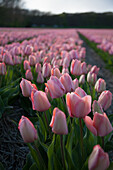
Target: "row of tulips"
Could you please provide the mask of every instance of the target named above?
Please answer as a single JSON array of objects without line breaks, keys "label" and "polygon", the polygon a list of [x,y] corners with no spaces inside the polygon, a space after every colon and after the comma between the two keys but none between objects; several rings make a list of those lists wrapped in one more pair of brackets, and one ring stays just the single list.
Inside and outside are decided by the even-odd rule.
[{"label": "row of tulips", "polygon": [[105,170],[110,166],[111,167],[108,154],[104,150],[108,151],[108,143],[110,151],[113,144],[111,140],[112,132],[113,128],[108,117],[105,112],[110,107],[112,99],[112,95],[110,91],[106,89],[106,84],[105,80],[97,77],[99,70],[96,66],[87,65],[85,61],[84,62],[86,49],[81,46],[82,43],[74,29],[70,33],[70,30],[54,30],[53,33],[49,33],[45,36],[41,36],[37,41],[37,38],[20,44],[26,48],[22,49],[28,48],[27,53],[23,52],[22,57],[23,71],[24,75],[20,84],[21,91],[24,97],[28,98],[32,105],[32,109],[35,110],[35,114],[28,118],[24,116],[21,117],[18,127],[25,143],[27,143],[30,149],[24,169],[30,168],[43,169],[82,169],[91,169],[89,170],[101,169]]},{"label": "row of tulips", "polygon": [[96,29],[98,30],[92,29],[93,30],[89,29],[84,30],[86,29],[82,30],[80,30],[81,33],[91,41],[95,42],[96,44],[97,42],[97,48],[98,48],[104,51],[110,53],[108,54],[113,55],[113,37],[112,39],[113,35],[113,30],[107,29],[102,29],[104,30]]}]

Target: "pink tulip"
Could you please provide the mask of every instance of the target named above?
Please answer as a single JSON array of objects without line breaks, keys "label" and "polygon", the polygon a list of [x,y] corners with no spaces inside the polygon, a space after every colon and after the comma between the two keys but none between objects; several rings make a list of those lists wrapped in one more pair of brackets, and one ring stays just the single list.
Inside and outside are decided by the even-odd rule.
[{"label": "pink tulip", "polygon": [[36,73],[37,73],[41,72],[42,68],[41,69],[41,64],[40,63],[36,63],[35,67]]},{"label": "pink tulip", "polygon": [[62,75],[59,80],[60,80],[64,87],[65,87],[66,93],[69,92],[74,91],[74,85],[72,79],[68,73],[66,73]]},{"label": "pink tulip", "polygon": [[95,65],[91,68],[90,72],[93,73],[98,74],[98,73],[100,69],[101,68],[99,68]]},{"label": "pink tulip", "polygon": [[31,55],[30,54],[29,59],[30,66],[34,66],[36,64],[36,60],[35,56]]},{"label": "pink tulip", "polygon": [[50,95],[52,99],[54,98],[58,98],[63,96],[65,93],[65,88],[58,78],[55,76],[51,76],[49,80],[48,80],[46,84],[45,82],[45,84],[49,91]]},{"label": "pink tulip", "polygon": [[97,74],[89,72],[88,71],[87,78],[87,82],[92,85],[96,85],[95,84],[97,80]]},{"label": "pink tulip", "polygon": [[45,92],[41,91],[36,90],[38,91],[36,91],[32,90],[31,96],[32,106],[33,110],[36,110],[42,112],[48,110],[51,106],[51,104],[50,104]]},{"label": "pink tulip", "polygon": [[[83,118],[90,113],[91,109],[91,96],[87,95],[85,95],[85,91],[83,94],[83,91],[79,89],[77,89],[76,92],[67,93],[66,97],[66,101],[69,114],[71,117]],[[78,94],[77,92],[78,90]]]},{"label": "pink tulip", "polygon": [[71,65],[71,69],[70,70],[72,75],[78,76],[82,74],[81,61],[80,61],[76,59],[74,60],[72,60]]},{"label": "pink tulip", "polygon": [[51,75],[53,76],[57,76],[55,77],[60,78],[61,74],[59,69],[55,67],[56,68],[52,68],[51,71]]},{"label": "pink tulip", "polygon": [[98,102],[102,107],[104,110],[107,110],[111,104],[112,100],[112,93],[108,90],[104,91],[100,94],[98,101]]},{"label": "pink tulip", "polygon": [[24,61],[24,70],[30,70],[31,69],[29,61],[25,60]]},{"label": "pink tulip", "polygon": [[84,121],[88,129],[96,136],[102,136],[100,137],[108,135],[113,129],[111,124],[106,114],[104,113],[102,114],[95,112],[93,119],[93,120],[88,116],[87,115],[84,119]]},{"label": "pink tulip", "polygon": [[29,81],[33,80],[33,76],[31,70],[26,70],[26,71],[25,75],[26,79],[31,80]]},{"label": "pink tulip", "polygon": [[79,82],[77,78],[73,80],[74,87],[74,91],[79,85]]},{"label": "pink tulip", "polygon": [[6,67],[5,63],[0,63],[0,75],[5,75],[6,73]]},{"label": "pink tulip", "polygon": [[75,89],[75,94],[76,92],[79,96],[83,97],[87,96],[86,92],[81,88],[79,87]]},{"label": "pink tulip", "polygon": [[22,91],[23,96],[26,97],[30,97],[31,96],[31,92],[33,88],[37,89],[36,86],[35,86],[29,81],[23,78],[22,77],[22,81],[20,83],[20,87]]},{"label": "pink tulip", "polygon": [[100,93],[105,90],[106,90],[106,83],[104,79],[99,78],[96,83],[95,86],[95,90],[99,93]]},{"label": "pink tulip", "polygon": [[86,62],[82,62],[84,63],[81,63],[82,74],[87,74],[87,67]]},{"label": "pink tulip", "polygon": [[63,112],[57,108],[54,108],[53,113],[52,119],[50,125],[51,128],[52,126],[52,130],[55,134],[64,135],[68,133],[67,122],[66,121],[66,117],[64,113],[65,112]]},{"label": "pink tulip", "polygon": [[69,71],[68,68],[63,68],[62,71],[62,76],[64,73],[68,73],[69,75]]},{"label": "pink tulip", "polygon": [[85,75],[84,74],[80,76],[79,81],[80,84],[84,84],[85,82]]},{"label": "pink tulip", "polygon": [[51,67],[50,63],[45,63],[42,68],[42,73],[44,78],[50,77],[51,73]]},{"label": "pink tulip", "polygon": [[44,83],[44,78],[41,72],[39,72],[37,78],[37,82],[40,83]]},{"label": "pink tulip", "polygon": [[103,110],[101,105],[100,105],[98,101],[94,100],[92,106],[92,110],[94,115],[96,111],[97,112],[103,114]]},{"label": "pink tulip", "polygon": [[11,54],[9,52],[5,52],[7,53],[4,53],[3,57],[3,61],[5,64],[12,65],[14,64],[13,61]]},{"label": "pink tulip", "polygon": [[33,50],[33,47],[30,45],[28,45],[25,47],[24,54],[28,56],[32,54]]},{"label": "pink tulip", "polygon": [[95,145],[91,154],[88,161],[88,166],[89,170],[107,170],[108,166],[109,168],[110,163],[108,153],[104,152],[104,150],[99,146],[101,145]]},{"label": "pink tulip", "polygon": [[38,138],[36,129],[35,128],[31,121],[26,117],[24,116],[23,115],[21,119],[20,119],[18,128],[25,143],[32,143],[33,142]]}]

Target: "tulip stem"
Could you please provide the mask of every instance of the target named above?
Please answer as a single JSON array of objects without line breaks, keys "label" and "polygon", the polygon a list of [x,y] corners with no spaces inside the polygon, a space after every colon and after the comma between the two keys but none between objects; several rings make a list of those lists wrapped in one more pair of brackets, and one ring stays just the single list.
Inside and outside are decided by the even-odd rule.
[{"label": "tulip stem", "polygon": [[44,114],[46,122],[49,132],[50,138],[52,138],[51,131],[49,125],[49,124],[46,113],[45,111]]},{"label": "tulip stem", "polygon": [[60,135],[60,138],[61,150],[62,162],[64,170],[66,169],[65,166],[64,151],[63,142],[63,135]]},{"label": "tulip stem", "polygon": [[102,141],[102,147],[104,150],[104,137],[105,136],[101,137]]},{"label": "tulip stem", "polygon": [[84,162],[84,155],[83,142],[83,134],[82,121],[81,120],[83,119],[79,118],[80,131],[80,145],[81,149],[82,159]]}]

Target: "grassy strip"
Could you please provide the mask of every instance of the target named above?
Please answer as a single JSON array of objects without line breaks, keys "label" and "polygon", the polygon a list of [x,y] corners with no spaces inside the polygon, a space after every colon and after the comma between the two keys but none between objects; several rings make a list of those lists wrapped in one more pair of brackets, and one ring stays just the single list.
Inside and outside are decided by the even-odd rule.
[{"label": "grassy strip", "polygon": [[104,51],[98,48],[97,47],[97,43],[92,42],[89,40],[83,35],[79,32],[79,34],[80,38],[84,40],[87,44],[87,45],[93,49],[102,59],[105,63],[106,64],[106,68],[109,69],[113,74],[113,55],[109,55],[109,53],[108,52],[104,52]]}]

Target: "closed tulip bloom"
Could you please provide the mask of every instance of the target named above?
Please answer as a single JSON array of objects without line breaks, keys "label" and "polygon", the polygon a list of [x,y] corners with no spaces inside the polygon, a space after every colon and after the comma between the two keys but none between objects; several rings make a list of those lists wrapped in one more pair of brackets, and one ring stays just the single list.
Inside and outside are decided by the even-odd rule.
[{"label": "closed tulip bloom", "polygon": [[4,53],[3,57],[3,61],[5,64],[12,65],[14,64],[13,61],[11,54],[9,52],[5,52],[7,53]]},{"label": "closed tulip bloom", "polygon": [[80,84],[84,84],[85,82],[85,75],[84,74],[80,76],[79,81]]},{"label": "closed tulip bloom", "polygon": [[112,100],[112,93],[108,90],[104,91],[100,94],[98,101],[98,102],[102,107],[105,111],[106,110],[110,107]]},{"label": "closed tulip bloom", "polygon": [[95,90],[99,93],[100,93],[105,90],[106,90],[106,83],[104,79],[99,78],[96,83],[95,86]]},{"label": "closed tulip bloom", "polygon": [[[90,113],[91,109],[91,96],[88,95],[84,96],[83,95],[81,92],[81,90],[79,90],[79,94],[76,92],[67,93],[66,97],[66,101],[69,114],[71,117],[83,118]],[[82,96],[84,97],[81,97]]]},{"label": "closed tulip bloom", "polygon": [[76,77],[73,81],[74,87],[74,91],[77,87],[78,89],[79,83],[79,82],[77,78]]},{"label": "closed tulip bloom", "polygon": [[0,63],[0,75],[5,75],[6,73],[6,67],[5,63]]},{"label": "closed tulip bloom", "polygon": [[87,82],[92,85],[96,85],[95,84],[97,80],[97,74],[89,72],[88,71],[87,78]]},{"label": "closed tulip bloom", "polygon": [[65,74],[61,76],[59,80],[60,80],[64,87],[65,87],[66,93],[69,92],[74,91],[74,85],[72,79],[68,73],[65,73]]},{"label": "closed tulip bloom", "polygon": [[49,91],[50,95],[52,99],[54,98],[58,98],[63,96],[65,93],[65,88],[58,78],[55,76],[51,76],[49,80],[48,80],[46,84],[45,82],[45,84]]},{"label": "closed tulip bloom", "polygon": [[52,119],[50,125],[51,128],[52,126],[52,130],[55,134],[64,135],[68,133],[68,129],[66,120],[66,116],[65,116],[64,112],[63,112],[57,108],[56,107],[53,111],[53,114]]},{"label": "closed tulip bloom", "polygon": [[39,72],[37,78],[37,82],[40,83],[44,83],[44,78],[41,72]]},{"label": "closed tulip bloom", "polygon": [[41,72],[42,68],[41,69],[41,64],[40,63],[36,63],[35,68],[36,73],[37,73]]},{"label": "closed tulip bloom", "polygon": [[51,67],[50,63],[45,63],[42,68],[42,73],[44,78],[46,78],[50,76],[51,74]]},{"label": "closed tulip bloom", "polygon": [[96,136],[102,136],[100,137],[108,135],[111,131],[112,132],[113,129],[111,124],[106,114],[104,113],[102,114],[95,112],[93,119],[93,120],[88,116],[87,115],[84,119],[84,121],[88,129]]},{"label": "closed tulip bloom", "polygon": [[31,69],[29,61],[25,60],[24,61],[24,70],[30,70]]},{"label": "closed tulip bloom", "polygon": [[31,98],[33,110],[36,110],[42,112],[48,110],[51,106],[51,104],[50,104],[45,92],[41,91],[36,90],[38,91],[32,90],[31,94]]},{"label": "closed tulip bloom", "polygon": [[108,153],[104,152],[104,150],[99,146],[101,145],[95,145],[91,154],[88,161],[88,166],[89,170],[107,170],[108,166],[109,168],[110,163]]},{"label": "closed tulip bloom", "polygon": [[87,74],[87,67],[86,62],[82,62],[84,63],[81,63],[82,74]]},{"label": "closed tulip bloom", "polygon": [[33,88],[37,89],[35,85],[35,88],[34,85],[29,81],[23,78],[22,77],[22,81],[20,83],[20,87],[22,91],[23,96],[26,97],[30,97],[31,96],[31,92]]},{"label": "closed tulip bloom", "polygon": [[31,55],[30,54],[29,59],[30,66],[34,66],[36,64],[36,60],[35,56]]},{"label": "closed tulip bloom", "polygon": [[99,68],[95,65],[91,68],[90,72],[91,70],[91,73],[99,74],[98,73],[100,69],[101,68]]},{"label": "closed tulip bloom", "polygon": [[32,54],[33,50],[33,47],[30,45],[28,45],[25,47],[24,54],[28,56]]},{"label": "closed tulip bloom", "polygon": [[53,76],[57,76],[55,77],[60,78],[61,74],[59,69],[56,67],[51,69],[51,75]]},{"label": "closed tulip bloom", "polygon": [[62,71],[62,76],[64,73],[68,73],[69,75],[69,71],[68,68],[63,68]]},{"label": "closed tulip bloom", "polygon": [[33,76],[31,70],[26,70],[26,71],[25,75],[26,79],[31,80],[29,81],[33,80]]},{"label": "closed tulip bloom", "polygon": [[37,132],[33,124],[32,123],[27,117],[23,116],[22,116],[19,122],[19,124],[18,128],[23,139],[25,143],[31,143],[35,141],[38,137],[37,136]]},{"label": "closed tulip bloom", "polygon": [[82,74],[81,61],[77,60],[77,59],[73,60],[72,59],[71,66],[70,70],[72,75],[78,76]]},{"label": "closed tulip bloom", "polygon": [[87,96],[86,92],[81,88],[79,87],[75,89],[75,93],[79,94],[78,95],[82,97]]},{"label": "closed tulip bloom", "polygon": [[92,106],[92,110],[94,115],[96,111],[97,112],[103,114],[103,110],[101,105],[100,105],[98,101],[94,100]]}]

